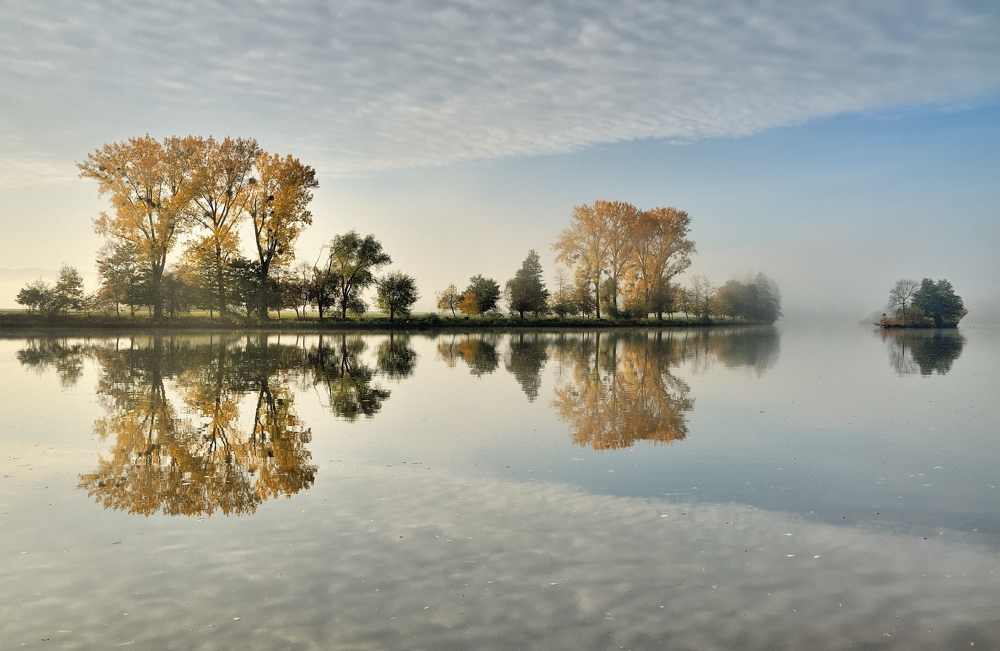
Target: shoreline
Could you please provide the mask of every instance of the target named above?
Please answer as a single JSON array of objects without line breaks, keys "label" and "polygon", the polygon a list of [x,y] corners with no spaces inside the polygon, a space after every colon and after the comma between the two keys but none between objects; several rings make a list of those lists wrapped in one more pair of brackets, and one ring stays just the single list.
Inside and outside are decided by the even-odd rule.
[{"label": "shoreline", "polygon": [[86,314],[74,314],[53,316],[25,313],[0,313],[0,334],[33,332],[43,333],[104,332],[228,332],[341,331],[386,332],[506,330],[629,329],[691,329],[774,326],[770,324],[722,321],[668,320],[620,320],[584,318],[562,318],[516,319],[504,317],[471,318],[467,317],[418,316],[389,322],[387,318],[334,319],[300,318],[270,319],[266,321],[247,321],[243,318],[188,316],[172,319],[166,318],[158,322],[148,317],[122,317]]}]

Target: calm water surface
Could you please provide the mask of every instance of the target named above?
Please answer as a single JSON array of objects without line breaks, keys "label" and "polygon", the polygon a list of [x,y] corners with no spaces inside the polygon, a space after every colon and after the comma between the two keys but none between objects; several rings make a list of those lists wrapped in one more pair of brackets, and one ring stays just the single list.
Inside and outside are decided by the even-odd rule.
[{"label": "calm water surface", "polygon": [[194,649],[690,649],[997,648],[1000,642],[1000,329],[880,334],[863,328],[786,327],[777,329],[417,335],[148,336],[105,338],[9,338],[0,340],[0,647]]}]

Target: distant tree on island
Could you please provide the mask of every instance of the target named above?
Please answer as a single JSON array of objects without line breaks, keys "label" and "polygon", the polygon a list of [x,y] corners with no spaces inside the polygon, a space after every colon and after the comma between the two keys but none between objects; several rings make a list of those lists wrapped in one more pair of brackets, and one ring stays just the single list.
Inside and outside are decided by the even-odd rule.
[{"label": "distant tree on island", "polygon": [[957,327],[958,323],[967,313],[961,298],[955,294],[953,287],[949,281],[943,279],[935,282],[927,277],[920,281],[901,279],[891,288],[887,309],[892,316],[883,318],[879,325],[883,327],[933,327],[938,328]]}]

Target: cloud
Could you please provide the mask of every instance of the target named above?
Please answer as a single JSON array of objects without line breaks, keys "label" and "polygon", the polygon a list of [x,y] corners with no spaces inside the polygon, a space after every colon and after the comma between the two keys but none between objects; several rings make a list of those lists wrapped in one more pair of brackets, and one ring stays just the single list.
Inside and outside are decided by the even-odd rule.
[{"label": "cloud", "polygon": [[75,151],[86,151],[106,141],[146,132],[250,134],[311,157],[327,169],[348,172],[492,157],[569,151],[595,144],[647,138],[688,139],[740,135],[833,114],[992,94],[1000,90],[1000,18],[996,5],[922,0],[873,3],[849,0],[814,3],[700,1],[678,2],[609,1],[480,3],[471,1],[327,2],[303,0],[277,3],[78,2],[5,3],[0,11],[0,81],[6,90],[0,104],[0,140],[7,151],[22,154],[74,142]]}]

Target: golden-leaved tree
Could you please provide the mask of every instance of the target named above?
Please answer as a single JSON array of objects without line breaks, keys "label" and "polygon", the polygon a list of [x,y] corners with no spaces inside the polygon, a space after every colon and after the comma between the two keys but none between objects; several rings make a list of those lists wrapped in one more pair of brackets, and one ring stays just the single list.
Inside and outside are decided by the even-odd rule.
[{"label": "golden-leaved tree", "polygon": [[100,196],[107,195],[113,208],[113,213],[102,212],[95,222],[95,230],[116,244],[134,249],[148,279],[148,300],[152,303],[156,319],[162,316],[161,284],[168,254],[176,244],[186,226],[189,206],[198,186],[193,159],[199,146],[196,138],[166,138],[161,142],[148,135],[123,142],[110,144],[88,155],[86,162],[78,165],[82,177],[98,180]]},{"label": "golden-leaved tree", "polygon": [[[304,228],[312,223],[312,216],[308,206],[312,198],[312,190],[318,187],[315,170],[289,155],[283,158],[276,154],[259,152],[255,160],[256,178],[250,182],[247,210],[252,222],[259,267],[258,287],[265,291],[275,269],[284,267],[294,259],[294,243]],[[268,319],[268,301],[260,299],[257,304],[259,318]]]},{"label": "golden-leaved tree", "polygon": [[210,137],[194,139],[197,144],[193,166],[196,176],[195,193],[188,213],[191,221],[200,228],[200,236],[189,249],[190,257],[202,265],[210,264],[214,280],[209,305],[222,312],[226,312],[228,283],[227,274],[228,262],[238,253],[239,245],[238,227],[247,214],[247,209],[251,199],[251,189],[254,183],[254,164],[261,152],[256,140],[227,137],[220,142]]},{"label": "golden-leaved tree", "polygon": [[[624,296],[626,305],[632,305],[643,315],[654,312],[659,316],[671,309],[670,280],[690,265],[690,256],[695,250],[694,243],[687,238],[690,226],[688,213],[669,207],[643,211],[625,202],[596,201],[592,204],[574,207],[570,226],[562,232],[553,247],[557,260],[574,270],[577,280],[593,287],[593,298],[599,319],[603,303],[615,314],[619,307],[619,295]],[[607,276],[605,296],[602,296],[602,279]]]}]

